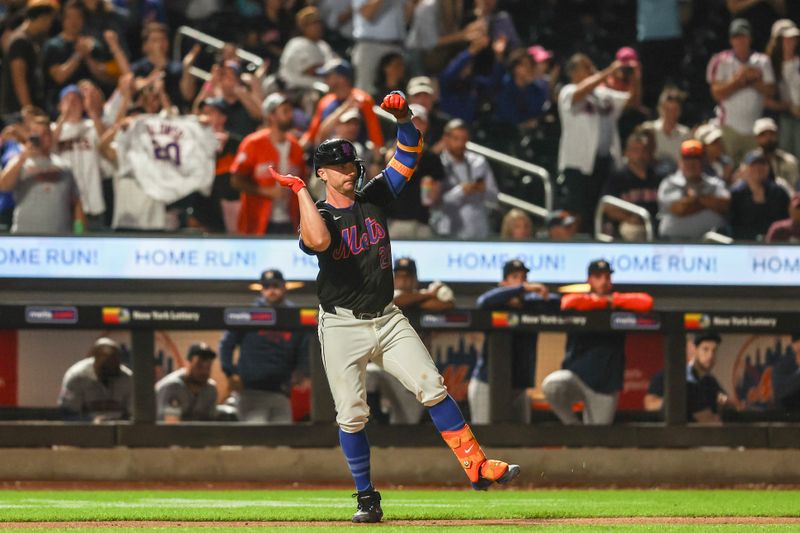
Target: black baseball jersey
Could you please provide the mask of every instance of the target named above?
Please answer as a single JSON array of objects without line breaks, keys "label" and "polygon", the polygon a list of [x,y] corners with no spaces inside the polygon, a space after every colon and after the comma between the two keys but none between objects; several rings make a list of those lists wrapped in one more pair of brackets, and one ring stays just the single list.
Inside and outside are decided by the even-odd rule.
[{"label": "black baseball jersey", "polygon": [[301,239],[301,248],[307,253],[317,255],[320,269],[317,279],[317,292],[320,303],[323,307],[337,306],[359,312],[375,312],[383,310],[393,299],[393,277],[390,241],[387,229],[387,219],[383,209],[394,200],[394,196],[382,173],[357,192],[354,204],[348,208],[336,208],[323,201],[317,202],[319,212],[325,221],[331,236],[330,248],[322,252],[315,252],[305,247]]}]

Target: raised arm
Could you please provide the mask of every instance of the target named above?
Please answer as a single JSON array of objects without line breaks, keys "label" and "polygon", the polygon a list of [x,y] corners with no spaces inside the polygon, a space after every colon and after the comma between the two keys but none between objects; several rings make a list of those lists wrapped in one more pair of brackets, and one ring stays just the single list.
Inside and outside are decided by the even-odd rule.
[{"label": "raised arm", "polygon": [[326,223],[320,214],[303,180],[296,176],[280,174],[270,167],[271,176],[281,185],[290,188],[297,195],[300,211],[300,233],[303,245],[308,249],[315,252],[324,252],[330,246],[331,236]]},{"label": "raised arm", "polygon": [[387,165],[383,172],[386,179],[395,196],[399,195],[406,183],[413,175],[419,160],[422,149],[422,137],[420,133],[411,122],[411,114],[404,95],[401,91],[393,91],[386,96],[381,104],[381,108],[395,117],[397,121],[397,145],[394,155]]}]

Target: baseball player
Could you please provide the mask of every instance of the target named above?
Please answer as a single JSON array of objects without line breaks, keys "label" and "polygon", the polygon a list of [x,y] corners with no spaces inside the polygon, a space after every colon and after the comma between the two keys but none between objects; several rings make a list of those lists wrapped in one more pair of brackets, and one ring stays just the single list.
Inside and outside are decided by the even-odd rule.
[{"label": "baseball player", "polygon": [[384,98],[380,107],[397,118],[397,150],[383,171],[357,191],[356,186],[364,168],[351,143],[341,139],[328,140],[319,145],[314,155],[315,174],[325,183],[327,199],[315,205],[304,181],[296,176],[271,173],[280,184],[291,188],[298,197],[301,212],[300,247],[307,253],[317,256],[320,268],[317,281],[320,310],[318,331],[322,358],[336,407],[341,446],[357,488],[357,511],[352,518],[352,522],[379,522],[383,516],[379,492],[374,489],[370,476],[370,450],[365,428],[369,413],[366,400],[365,383],[367,363],[374,362],[393,375],[426,406],[437,429],[458,459],[475,489],[482,490],[494,483],[507,483],[519,474],[519,466],[496,460],[487,459],[456,403],[448,393],[428,351],[403,314],[393,303],[393,280],[390,242],[384,208],[396,198],[414,172],[422,146],[420,134],[410,122],[410,112],[404,95],[395,90]]}]

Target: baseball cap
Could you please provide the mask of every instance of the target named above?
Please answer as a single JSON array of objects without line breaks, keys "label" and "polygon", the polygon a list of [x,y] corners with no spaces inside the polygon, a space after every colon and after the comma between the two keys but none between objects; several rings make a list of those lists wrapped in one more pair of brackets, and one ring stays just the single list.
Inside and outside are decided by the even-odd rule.
[{"label": "baseball cap", "polygon": [[781,37],[785,38],[792,37],[800,37],[800,30],[799,28],[795,26],[790,26],[792,27],[785,28],[781,33]]},{"label": "baseball cap", "polygon": [[729,26],[729,36],[744,35],[751,36],[751,26],[748,20],[741,18],[737,18],[732,21]]},{"label": "baseball cap", "polygon": [[533,45],[528,48],[527,51],[536,62],[539,63],[547,61],[553,57],[553,53],[550,51],[539,45]]},{"label": "baseball cap", "polygon": [[762,149],[758,148],[747,152],[743,159],[744,164],[751,165],[755,163],[760,162],[767,163],[767,158],[765,154]]},{"label": "baseball cap", "polygon": [[237,76],[241,74],[241,67],[239,63],[237,61],[233,60],[226,60],[223,64],[223,68],[228,68],[234,71]]},{"label": "baseball cap", "polygon": [[680,149],[682,158],[699,158],[703,156],[704,152],[704,147],[703,143],[697,140],[690,139],[682,142]]},{"label": "baseball cap", "polygon": [[262,272],[259,281],[263,287],[275,285],[285,285],[285,279],[281,271],[276,269],[269,269]]},{"label": "baseball cap", "polygon": [[298,27],[303,28],[308,25],[315,22],[321,22],[322,20],[321,16],[318,9],[313,6],[309,6],[304,8],[297,12],[296,17],[296,23]]},{"label": "baseball cap", "polygon": [[593,261],[589,263],[588,270],[589,275],[596,273],[606,272],[610,274],[614,272],[609,262],[604,259],[599,259]]},{"label": "baseball cap", "polygon": [[791,19],[784,18],[776,20],[771,26],[770,37],[775,38],[782,34],[784,31],[790,28],[796,28],[796,25]]},{"label": "baseball cap", "polygon": [[268,115],[272,113],[278,107],[284,103],[288,101],[285,95],[278,92],[274,92],[267,97],[262,104],[262,111],[264,115]]},{"label": "baseball cap", "polygon": [[343,112],[339,117],[338,121],[341,123],[345,123],[351,120],[355,119],[361,121],[361,115],[358,109],[352,108]]},{"label": "baseball cap", "polygon": [[637,52],[633,48],[629,47],[622,47],[616,52],[615,59],[621,61],[627,65],[632,66],[638,64],[639,60]]},{"label": "baseball cap", "polygon": [[28,0],[26,4],[26,8],[29,9],[44,7],[49,7],[57,11],[60,7],[59,1],[55,0]]},{"label": "baseball cap", "polygon": [[425,107],[419,104],[409,104],[409,108],[413,116],[426,121],[428,120],[428,113]]},{"label": "baseball cap", "polygon": [[522,271],[526,273],[531,271],[526,266],[523,261],[517,259],[513,259],[506,262],[503,267],[503,276],[504,278],[513,273],[516,272]]},{"label": "baseball cap", "polygon": [[765,118],[760,118],[755,121],[753,129],[753,132],[756,136],[767,131],[778,132],[778,127],[774,120],[768,117],[763,117]]},{"label": "baseball cap", "polygon": [[191,345],[188,349],[186,358],[190,361],[193,357],[198,356],[203,359],[214,359],[216,356],[216,352],[210,348],[208,344],[204,343],[197,343]]},{"label": "baseball cap", "polygon": [[403,257],[396,260],[394,266],[394,272],[403,271],[410,273],[415,277],[417,276],[417,269],[415,261],[412,259],[407,257]]},{"label": "baseball cap", "polygon": [[713,331],[707,331],[705,332],[699,333],[694,336],[693,343],[695,346],[699,346],[702,342],[707,341],[712,341],[717,343],[717,344],[721,343],[721,338],[719,334]]},{"label": "baseball cap", "polygon": [[228,109],[228,105],[223,98],[215,97],[208,97],[203,100],[202,105],[207,106],[213,107],[217,109],[223,113],[227,113]]},{"label": "baseball cap", "polygon": [[72,93],[80,95],[80,90],[76,84],[69,84],[61,89],[59,93],[59,100],[64,99],[67,95]]},{"label": "baseball cap", "polygon": [[325,76],[333,73],[352,79],[353,75],[353,69],[350,63],[343,59],[335,58],[328,61],[321,67],[315,71],[318,76]]},{"label": "baseball cap", "polygon": [[546,228],[569,226],[575,223],[576,219],[565,210],[552,211],[554,212],[549,213],[546,219]]},{"label": "baseball cap", "polygon": [[709,145],[722,138],[722,129],[712,124],[705,124],[698,127],[695,133],[695,138],[705,145]]},{"label": "baseball cap", "polygon": [[422,93],[435,94],[435,90],[431,78],[427,76],[418,76],[410,79],[407,85],[406,93],[410,96]]}]

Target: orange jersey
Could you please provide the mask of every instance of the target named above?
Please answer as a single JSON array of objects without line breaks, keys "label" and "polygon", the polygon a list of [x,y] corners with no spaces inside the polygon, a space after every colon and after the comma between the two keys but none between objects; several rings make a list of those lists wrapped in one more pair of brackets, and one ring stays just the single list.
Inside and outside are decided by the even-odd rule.
[{"label": "orange jersey", "polygon": [[[262,129],[245,137],[230,168],[231,173],[248,177],[259,186],[268,187],[279,186],[269,173],[269,168],[273,167],[282,172],[305,178],[305,163],[303,151],[298,141],[294,136],[287,134],[287,140],[290,144],[288,159],[289,168],[280,168],[280,155],[270,139],[270,129]],[[266,233],[269,224],[273,199],[242,192],[241,197],[241,207],[238,224],[238,233],[250,235],[261,235]],[[291,195],[289,201],[289,210],[293,223],[299,222],[299,209],[296,195]]]},{"label": "orange jersey", "polygon": [[[366,127],[368,139],[377,147],[381,147],[384,143],[384,139],[379,120],[373,109],[375,103],[373,99],[369,94],[358,88],[352,88],[351,94],[361,99],[361,103],[359,109],[363,122]],[[318,103],[309,127],[302,137],[304,142],[313,142],[325,117],[338,107],[342,102],[337,102],[336,94],[328,93],[322,97]]]}]

